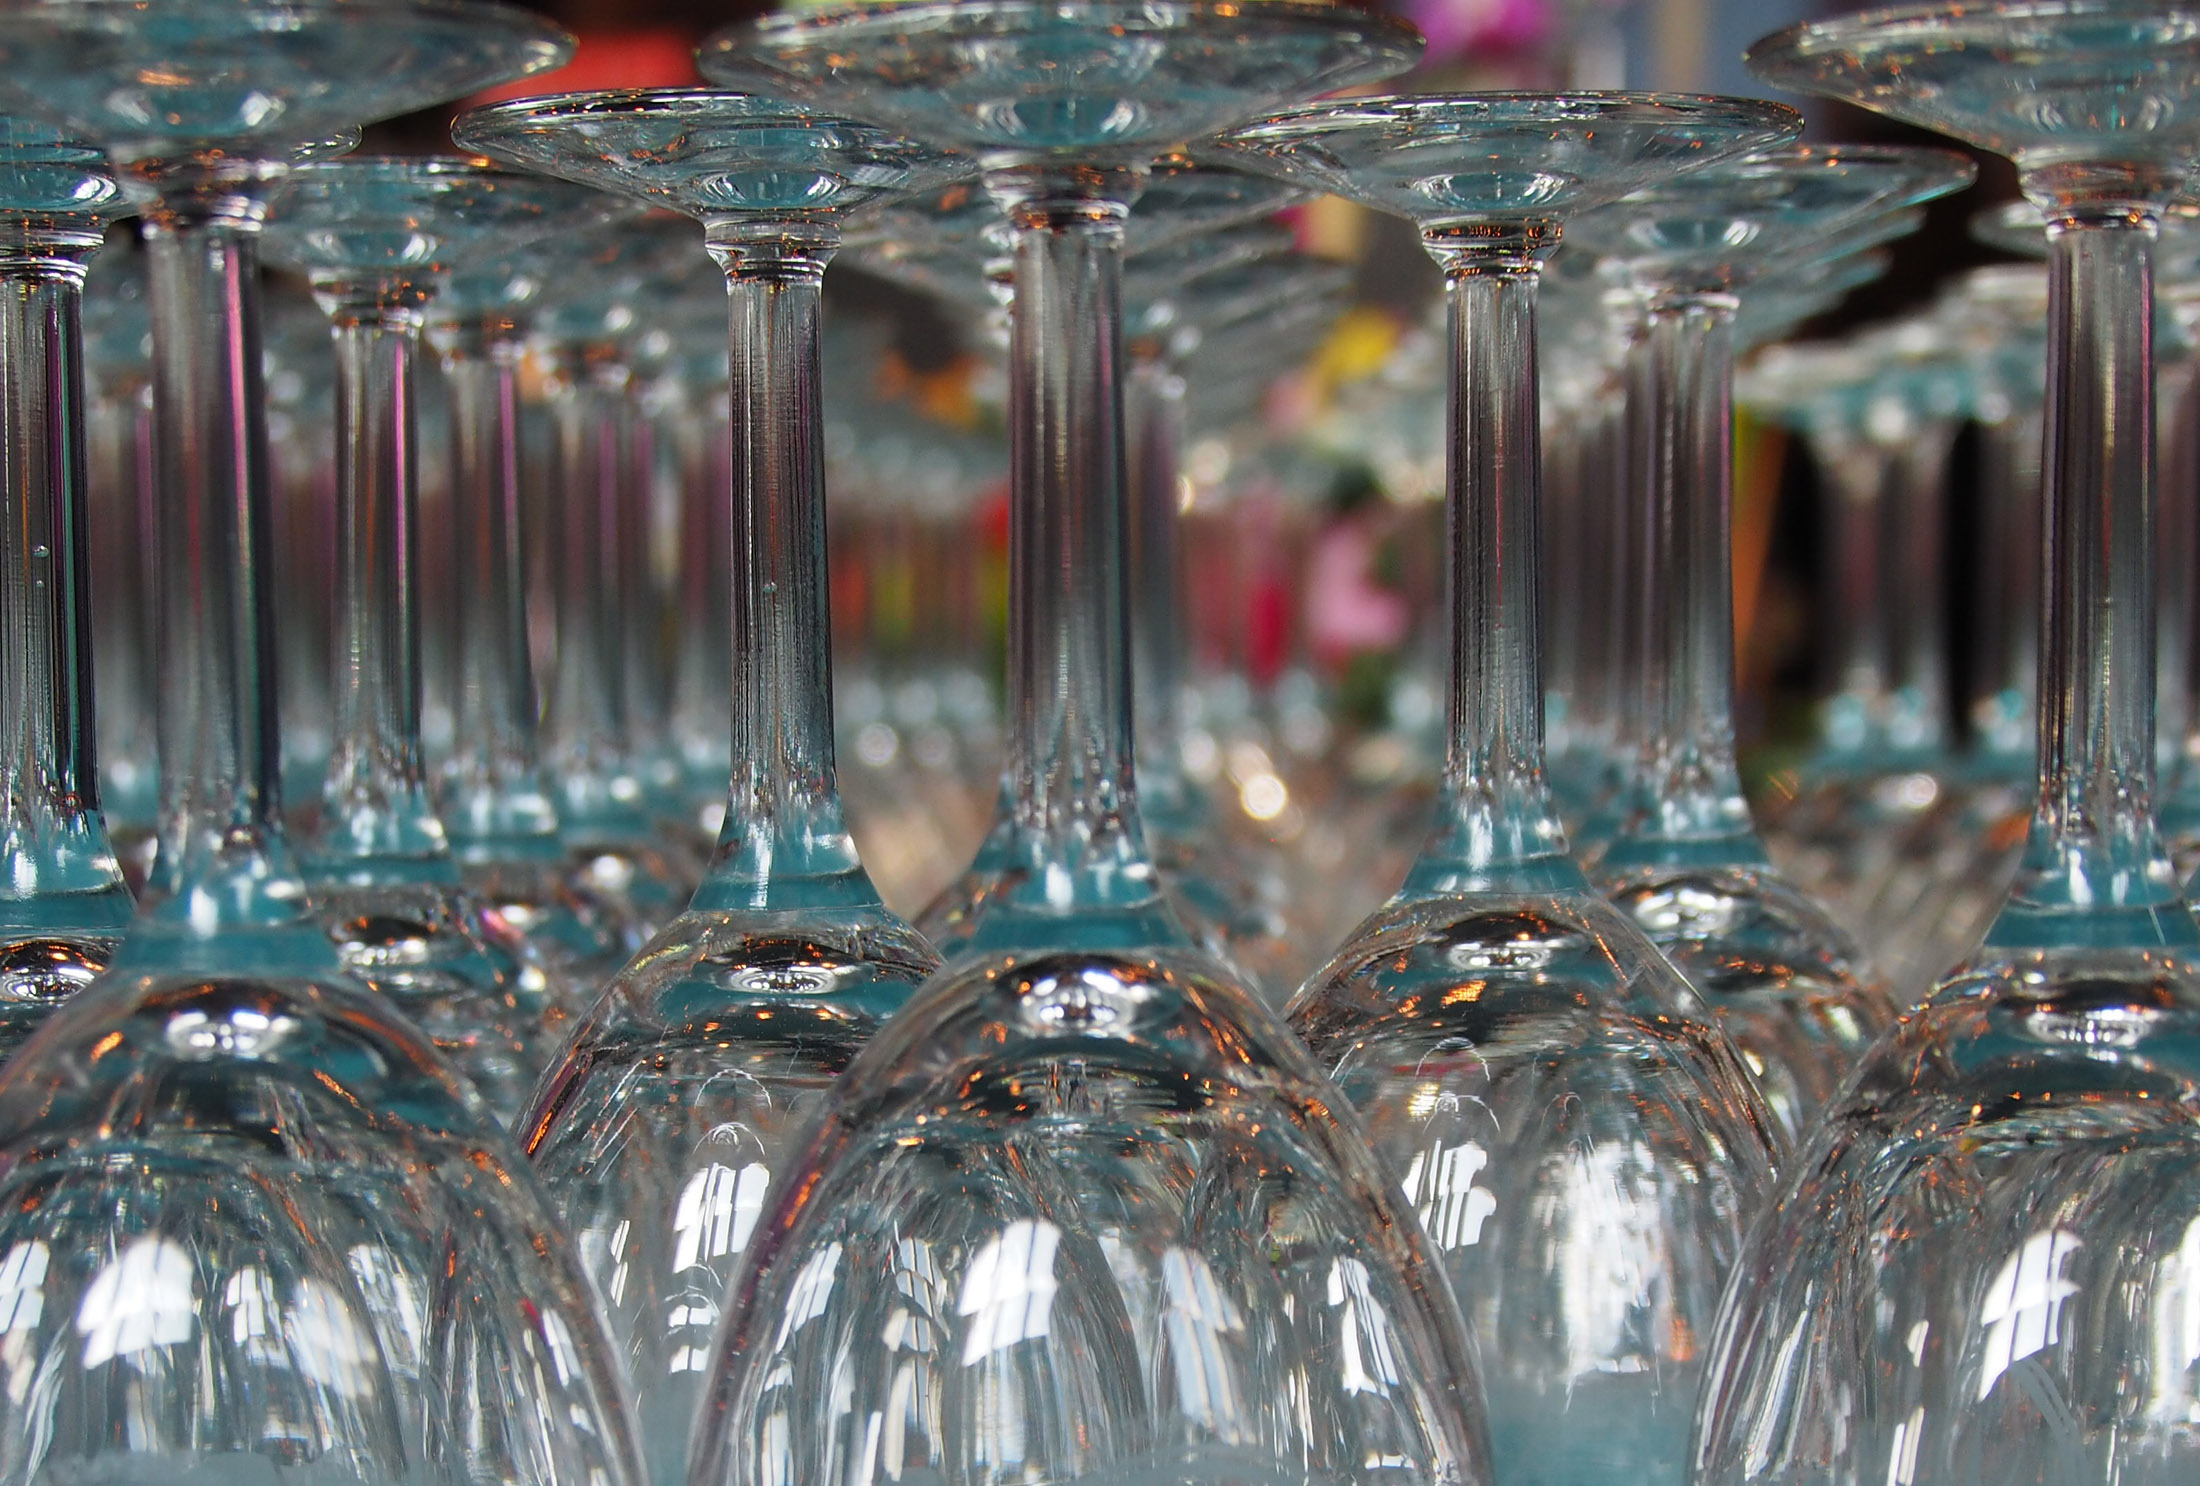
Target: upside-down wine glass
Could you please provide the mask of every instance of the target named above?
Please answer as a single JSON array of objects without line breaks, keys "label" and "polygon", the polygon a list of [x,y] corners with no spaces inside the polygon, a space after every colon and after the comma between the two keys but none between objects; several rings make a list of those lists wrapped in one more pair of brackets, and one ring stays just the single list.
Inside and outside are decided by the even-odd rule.
[{"label": "upside-down wine glass", "polygon": [[1475,1372],[1456,1311],[1415,1223],[1335,1089],[1250,989],[1192,943],[1161,898],[1137,813],[1132,763],[1125,595],[1119,293],[1123,223],[1143,165],[1166,143],[1223,128],[1276,103],[1397,70],[1418,53],[1418,38],[1395,21],[1316,5],[1009,1],[816,11],[721,33],[704,46],[704,72],[826,101],[975,155],[1013,230],[1010,699],[1015,833],[1000,885],[978,912],[970,944],[856,1057],[781,1178],[782,1201],[759,1227],[718,1343],[690,1479],[713,1483],[840,1479],[868,1463],[947,1478],[1153,1482],[1476,1482],[1488,1475]]},{"label": "upside-down wine glass", "polygon": [[1908,7],[1797,27],[1755,44],[1750,66],[1776,84],[1832,95],[2012,156],[2025,192],[2047,214],[2050,274],[2038,798],[2017,880],[1982,947],[1873,1047],[1753,1232],[1715,1330],[1694,1455],[1698,1481],[2164,1482],[2189,1478],[2200,1461],[2191,1315],[2200,1242],[2200,944],[2153,816],[2152,249],[2156,215],[2185,182],[2200,144],[2200,9],[2034,0],[2022,5]]},{"label": "upside-down wine glass", "polygon": [[1880,216],[1969,184],[1975,168],[1951,152],[1907,148],[1792,145],[1644,189],[1599,215],[1585,234],[1624,280],[1636,326],[1627,361],[1629,419],[1643,442],[1630,453],[1628,521],[1636,524],[1640,742],[1623,795],[1628,815],[1598,866],[1607,892],[1709,1000],[1743,1052],[1791,1139],[1799,1137],[1893,1008],[1853,940],[1769,864],[1741,788],[1734,747],[1731,558],[1732,322],[1741,288],[1781,263],[1815,256]]},{"label": "upside-down wine glass", "polygon": [[450,267],[564,226],[587,210],[567,191],[456,159],[356,157],[297,166],[273,196],[266,236],[269,258],[306,276],[335,346],[333,725],[318,831],[304,862],[314,906],[351,972],[402,1007],[507,1122],[517,1119],[550,1055],[593,987],[575,987],[529,951],[525,939],[465,886],[431,795],[421,739],[421,630],[416,359],[424,313]]},{"label": "upside-down wine glass", "polygon": [[110,222],[129,210],[100,152],[31,121],[0,117],[0,716],[8,720],[0,741],[0,1058],[13,1051],[57,1005],[106,968],[131,914],[133,902],[100,812],[96,761],[86,538],[86,439],[81,302],[85,274]]},{"label": "upside-down wine glass", "polygon": [[615,204],[609,196],[568,187],[560,233],[531,240],[490,263],[457,269],[445,278],[428,309],[427,335],[436,352],[449,405],[455,573],[449,612],[428,617],[450,628],[453,665],[454,743],[435,771],[445,828],[463,881],[558,974],[588,997],[625,963],[626,948],[615,906],[586,897],[569,868],[557,804],[541,757],[523,542],[530,476],[521,426],[521,378],[534,307],[551,277],[584,271]]},{"label": "upside-down wine glass", "polygon": [[693,900],[609,987],[561,1050],[524,1127],[527,1147],[601,1287],[644,1407],[652,1476],[665,1486],[683,1478],[687,1444],[728,1291],[801,1128],[855,1053],[940,962],[927,943],[882,904],[850,837],[835,784],[819,381],[819,289],[845,217],[969,165],[880,130],[760,96],[697,89],[573,94],[497,105],[461,116],[454,135],[463,146],[521,166],[623,193],[694,216],[726,279],[732,352],[733,480],[699,496],[731,507],[709,525],[729,535],[734,776],[714,859]]},{"label": "upside-down wine glass", "polygon": [[0,7],[0,88],[29,97],[105,148],[145,207],[152,277],[159,470],[163,835],[156,870],[110,972],[57,1011],[0,1072],[0,1259],[16,1328],[0,1422],[0,1474],[12,1480],[268,1480],[293,1472],[344,1481],[474,1478],[632,1482],[640,1474],[628,1406],[588,1283],[566,1253],[538,1184],[478,1098],[412,1026],[343,973],[293,865],[279,810],[266,558],[267,494],[257,295],[258,236],[267,194],[303,141],[339,139],[353,121],[406,111],[562,61],[571,44],[534,16],[493,5],[447,3],[230,5],[67,0]]},{"label": "upside-down wine glass", "polygon": [[1418,1210],[1478,1333],[1500,1480],[1547,1484],[1619,1479],[1680,1483],[1702,1334],[1749,1219],[1770,1190],[1778,1130],[1719,1020],[1636,927],[1596,891],[1572,859],[1544,773],[1539,620],[1541,486],[1536,314],[1538,278],[1569,217],[1645,184],[1791,138],[1801,122],[1791,109],[1761,101],[1594,93],[1367,99],[1284,114],[1233,134],[1231,145],[1300,179],[1411,219],[1446,278],[1452,356],[1447,484],[1451,654],[1448,757],[1433,828],[1401,891],[1353,933],[1292,1001],[1289,1019],[1375,1130],[1379,1152]]}]

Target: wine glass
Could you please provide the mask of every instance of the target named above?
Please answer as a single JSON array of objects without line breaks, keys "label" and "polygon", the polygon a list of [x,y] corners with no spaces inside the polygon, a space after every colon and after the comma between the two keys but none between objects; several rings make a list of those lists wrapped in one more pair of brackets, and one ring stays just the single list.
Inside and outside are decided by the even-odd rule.
[{"label": "wine glass", "polygon": [[612,1319],[644,1405],[653,1477],[678,1481],[717,1323],[732,1281],[804,1123],[856,1051],[939,963],[928,944],[884,907],[856,852],[835,786],[819,388],[819,287],[847,216],[969,166],[880,130],[764,97],[696,89],[572,94],[496,105],[460,116],[454,138],[490,156],[690,214],[725,276],[731,316],[734,477],[708,494],[731,509],[712,525],[728,534],[734,665],[732,789],[713,861],[693,900],[614,981],[562,1049],[525,1124],[528,1149],[611,1304]]},{"label": "wine glass", "polygon": [[352,973],[399,1004],[473,1082],[500,1119],[515,1120],[585,993],[531,953],[518,931],[465,888],[430,792],[422,745],[416,358],[424,313],[450,267],[564,225],[572,195],[452,158],[356,158],[303,164],[292,171],[271,200],[265,238],[270,259],[307,277],[332,333],[335,350],[334,726],[317,836],[304,862],[314,906]]},{"label": "wine glass", "polygon": [[[999,884],[978,911],[969,945],[856,1057],[805,1136],[728,1309],[691,1467],[692,1481],[837,1480],[871,1458],[954,1479],[1474,1481],[1488,1470],[1473,1366],[1457,1316],[1413,1219],[1375,1163],[1359,1123],[1274,1015],[1219,963],[1196,950],[1160,895],[1139,818],[1132,765],[1125,593],[1119,294],[1123,223],[1142,168],[1161,145],[1225,127],[1275,103],[1400,69],[1419,49],[1404,26],[1351,11],[1293,4],[1014,2],[813,11],[720,33],[704,45],[704,72],[833,104],[975,155],[1012,226],[1010,700],[1014,833]],[[846,1410],[814,1407],[838,1377]]]},{"label": "wine glass", "polygon": [[0,651],[0,706],[13,721],[0,745],[0,1022],[0,1058],[11,1052],[62,1002],[106,968],[130,916],[133,902],[100,812],[91,673],[81,292],[89,262],[104,244],[107,225],[129,209],[100,152],[35,121],[0,119],[0,351],[0,607],[9,631]]},{"label": "wine glass", "polygon": [[1376,1131],[1379,1152],[1418,1210],[1480,1339],[1500,1480],[1558,1483],[1592,1479],[1681,1480],[1700,1336],[1748,1219],[1769,1190],[1778,1129],[1716,1017],[1633,924],[1604,900],[1570,857],[1542,767],[1536,284],[1568,218],[1648,183],[1789,139],[1801,123],[1791,109],[1749,100],[1588,93],[1358,99],[1269,118],[1230,135],[1230,145],[1299,179],[1412,219],[1446,278],[1452,357],[1448,475],[1451,650],[1448,759],[1433,828],[1402,889],[1343,944],[1291,1002],[1290,1021]]},{"label": "wine glass", "polygon": [[258,235],[268,192],[298,154],[342,145],[352,122],[408,110],[562,61],[570,42],[527,13],[484,4],[130,4],[10,3],[0,15],[0,91],[35,102],[104,146],[146,214],[154,323],[159,525],[163,828],[157,868],[109,972],[54,1013],[0,1073],[1,1264],[13,1297],[15,1385],[0,1404],[0,1470],[17,1479],[267,1479],[293,1471],[349,1481],[488,1475],[506,1479],[635,1481],[639,1473],[628,1404],[587,1282],[561,1243],[539,1186],[476,1095],[407,1021],[345,974],[311,910],[282,827],[275,741],[257,284]]},{"label": "wine glass", "polygon": [[1980,950],[1873,1047],[1752,1235],[1721,1312],[1694,1447],[1697,1479],[2174,1480],[2193,1472],[2192,1377],[2184,1317],[2200,1084],[2200,939],[2154,822],[2151,279],[2155,213],[2180,186],[2200,145],[2189,104],[2200,95],[2200,13],[2178,8],[2041,0],[2021,6],[1906,7],[1800,27],[1756,43],[1750,66],[1773,83],[1830,94],[2007,153],[2050,224],[2039,796],[2017,881]]},{"label": "wine glass", "polygon": [[1694,984],[1725,1021],[1791,1139],[1799,1137],[1893,1008],[1856,943],[1768,862],[1741,788],[1734,752],[1730,504],[1732,322],[1739,292],[1780,263],[1806,260],[1881,216],[1969,184],[1976,168],[1952,152],[1905,147],[1791,145],[1643,189],[1585,224],[1584,239],[1610,262],[1630,293],[1616,301],[1637,318],[1628,355],[1628,409],[1644,440],[1632,461],[1630,519],[1637,521],[1641,740],[1622,797],[1628,815],[1598,866],[1607,892]]},{"label": "wine glass", "polygon": [[568,230],[513,246],[502,258],[447,273],[428,309],[426,334],[438,357],[450,408],[456,581],[449,613],[430,616],[430,622],[449,624],[454,662],[454,746],[435,771],[441,813],[462,880],[568,984],[590,995],[623,965],[628,951],[618,904],[586,895],[569,867],[557,804],[541,756],[523,551],[523,504],[529,491],[519,389],[534,310],[551,279],[587,269],[598,238],[614,215],[612,198],[538,179],[533,189],[563,196],[556,212]]}]

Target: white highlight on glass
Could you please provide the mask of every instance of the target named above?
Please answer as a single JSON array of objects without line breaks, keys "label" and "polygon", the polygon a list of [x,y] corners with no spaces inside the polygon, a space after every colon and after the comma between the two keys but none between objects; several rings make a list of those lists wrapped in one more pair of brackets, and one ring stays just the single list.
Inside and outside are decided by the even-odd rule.
[{"label": "white highlight on glass", "polygon": [[2004,1262],[1981,1302],[1980,1319],[1986,1330],[1983,1367],[1976,1396],[1985,1399],[2010,1366],[2060,1340],[2060,1309],[2080,1288],[2062,1273],[2070,1258],[2083,1245],[2075,1235],[2063,1229],[2052,1229],[2027,1237],[2019,1251]]},{"label": "white highlight on glass", "polygon": [[958,1314],[972,1319],[964,1340],[962,1361],[965,1366],[1014,1343],[1048,1335],[1052,1302],[1060,1286],[1052,1272],[1062,1236],[1060,1228],[1044,1220],[1020,1219],[1012,1222],[977,1251],[965,1276],[957,1306]]},{"label": "white highlight on glass", "polygon": [[76,1328],[84,1338],[82,1366],[88,1369],[151,1349],[190,1342],[195,1334],[196,1306],[195,1279],[191,1256],[179,1245],[166,1239],[149,1237],[138,1239],[100,1270],[86,1290],[76,1317]]}]

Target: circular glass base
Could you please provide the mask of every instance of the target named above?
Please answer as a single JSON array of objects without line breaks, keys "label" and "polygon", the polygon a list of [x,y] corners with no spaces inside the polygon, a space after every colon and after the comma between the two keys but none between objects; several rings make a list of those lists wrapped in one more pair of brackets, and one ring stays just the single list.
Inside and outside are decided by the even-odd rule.
[{"label": "circular glass base", "polygon": [[1831,96],[2011,156],[2020,166],[2152,162],[2173,180],[2182,177],[2200,150],[2200,8],[2176,4],[2129,5],[2110,0],[2025,0],[1989,6],[1950,3],[1902,6],[1805,24],[1760,40],[1745,55],[1751,70],[1773,85]]},{"label": "circular glass base", "polygon": [[317,138],[464,95],[492,83],[554,67],[571,55],[571,41],[549,21],[518,8],[472,0],[294,0],[249,4],[210,0],[11,0],[0,8],[0,97],[11,91],[124,160],[186,154],[216,144],[250,155],[256,143],[283,144]]},{"label": "circular glass base", "polygon": [[982,0],[973,4],[928,0],[778,16],[718,33],[704,43],[698,62],[707,77],[730,86],[750,84],[878,119],[926,140],[974,153],[989,164],[1056,157],[1088,162],[1100,157],[1139,165],[1166,148],[1211,134],[1267,107],[1395,74],[1416,61],[1424,43],[1406,23],[1357,10],[1278,0],[1251,7],[1219,0]]},{"label": "circular glass base", "polygon": [[1286,171],[1296,179],[1405,217],[1427,229],[1447,224],[1531,218],[1553,220],[1734,154],[1781,144],[1799,132],[1801,117],[1785,106],[1757,100],[1698,98],[1660,94],[1583,93],[1352,100],[1289,113],[1238,130],[1225,142],[1231,150]]},{"label": "circular glass base", "polygon": [[695,88],[604,92],[521,99],[468,112],[452,128],[458,146],[608,192],[629,195],[696,217],[766,218],[785,221],[830,219],[971,169],[970,164],[865,124],[827,116],[778,99]]},{"label": "circular glass base", "polygon": [[271,197],[265,238],[272,258],[306,275],[364,276],[436,268],[510,249],[526,239],[585,218],[592,212],[591,194],[567,183],[486,169],[473,161],[455,158],[351,157],[302,164],[292,169]]}]

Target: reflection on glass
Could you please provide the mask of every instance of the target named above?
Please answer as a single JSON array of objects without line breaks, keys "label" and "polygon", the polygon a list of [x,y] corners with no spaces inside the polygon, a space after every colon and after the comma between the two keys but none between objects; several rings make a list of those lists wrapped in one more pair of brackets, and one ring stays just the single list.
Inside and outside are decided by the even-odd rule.
[{"label": "reflection on glass", "polygon": [[[1803,26],[1756,43],[1751,66],[1777,83],[1827,93],[2006,152],[2050,225],[2037,796],[2015,882],[1978,951],[1872,1046],[1750,1240],[1715,1333],[1694,1451],[1698,1481],[2173,1482],[2200,1470],[2200,1379],[2184,1356],[2185,1247],[2200,1200],[2200,939],[2155,820],[2152,265],[2156,220],[2200,154],[2200,29],[2173,8],[2047,0],[2019,7],[1930,7]],[[2183,1401],[2168,1417],[2149,1403],[2167,1394]]]}]

